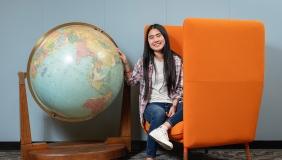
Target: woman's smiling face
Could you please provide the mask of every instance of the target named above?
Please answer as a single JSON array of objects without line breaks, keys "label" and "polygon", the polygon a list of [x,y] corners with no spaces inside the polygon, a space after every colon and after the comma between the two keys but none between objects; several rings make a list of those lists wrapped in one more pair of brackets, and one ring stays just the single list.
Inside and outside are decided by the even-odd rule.
[{"label": "woman's smiling face", "polygon": [[154,28],[150,30],[148,34],[148,41],[150,48],[156,52],[162,52],[163,49],[165,44],[165,40],[163,36],[159,30]]}]

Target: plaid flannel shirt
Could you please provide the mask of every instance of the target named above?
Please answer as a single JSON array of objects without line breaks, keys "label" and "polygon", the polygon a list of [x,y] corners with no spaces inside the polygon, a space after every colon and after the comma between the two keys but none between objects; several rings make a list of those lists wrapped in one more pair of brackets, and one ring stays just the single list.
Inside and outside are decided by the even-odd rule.
[{"label": "plaid flannel shirt", "polygon": [[[140,57],[134,67],[132,74],[130,79],[126,80],[127,84],[131,86],[136,86],[134,85],[140,84],[139,103],[139,109],[140,119],[140,123],[144,123],[144,119],[143,115],[145,108],[147,104],[147,100],[144,99],[145,89],[145,82],[143,78],[143,57]],[[182,101],[183,97],[183,65],[182,61],[178,56],[174,55],[176,70],[176,85],[175,87],[170,94],[170,97],[173,102],[174,99],[178,99],[180,101]],[[154,64],[150,63],[149,70],[149,86],[151,86],[152,81],[153,65]]]}]

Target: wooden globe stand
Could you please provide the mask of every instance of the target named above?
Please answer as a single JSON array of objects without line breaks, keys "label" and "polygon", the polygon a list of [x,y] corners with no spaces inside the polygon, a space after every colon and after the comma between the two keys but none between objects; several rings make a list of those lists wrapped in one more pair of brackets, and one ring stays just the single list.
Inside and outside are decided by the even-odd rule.
[{"label": "wooden globe stand", "polygon": [[131,120],[130,91],[130,87],[124,83],[123,93],[122,110],[120,130],[120,136],[118,137],[107,138],[104,142],[96,143],[92,141],[72,141],[68,142],[46,143],[47,142],[34,143],[32,142],[30,126],[28,107],[27,101],[25,81],[27,73],[23,72],[18,72],[19,80],[20,106],[20,133],[21,155],[21,160],[61,160],[75,160],[79,159],[88,160],[101,160],[116,159],[125,156],[126,152],[131,152]]}]

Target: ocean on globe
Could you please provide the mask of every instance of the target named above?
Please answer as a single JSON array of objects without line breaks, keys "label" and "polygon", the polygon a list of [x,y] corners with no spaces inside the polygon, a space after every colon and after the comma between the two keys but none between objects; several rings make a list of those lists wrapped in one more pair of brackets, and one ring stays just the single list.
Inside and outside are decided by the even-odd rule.
[{"label": "ocean on globe", "polygon": [[60,25],[52,29],[39,39],[32,51],[30,55],[27,67],[27,77],[30,90],[33,97],[37,103],[42,109],[55,118],[67,121],[79,121],[91,119],[111,105],[119,93],[123,82],[123,66],[118,53],[116,49],[117,47],[115,43],[110,36],[98,27],[86,23],[74,22]]}]

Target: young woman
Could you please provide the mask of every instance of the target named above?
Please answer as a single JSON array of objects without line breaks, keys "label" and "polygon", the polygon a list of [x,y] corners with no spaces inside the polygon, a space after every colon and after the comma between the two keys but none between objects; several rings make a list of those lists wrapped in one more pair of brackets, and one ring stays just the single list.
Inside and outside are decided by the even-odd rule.
[{"label": "young woman", "polygon": [[159,143],[164,149],[170,150],[173,148],[173,144],[168,140],[167,130],[169,129],[179,122],[183,120],[182,104],[183,92],[183,71],[182,58],[171,50],[168,34],[163,26],[158,24],[153,24],[147,30],[145,39],[143,56],[139,58],[132,71],[125,54],[118,49],[117,49],[124,65],[125,73],[125,78],[129,86],[140,84],[139,104],[140,122],[143,129],[145,120],[150,123],[149,134],[147,141],[147,160],[151,160],[155,158],[158,145]]}]

